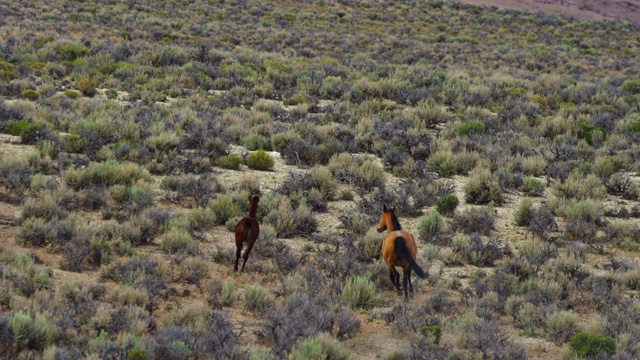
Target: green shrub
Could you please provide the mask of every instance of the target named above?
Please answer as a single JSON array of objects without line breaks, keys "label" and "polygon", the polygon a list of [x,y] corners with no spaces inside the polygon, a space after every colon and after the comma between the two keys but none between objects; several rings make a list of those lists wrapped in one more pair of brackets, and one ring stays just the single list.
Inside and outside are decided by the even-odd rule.
[{"label": "green shrub", "polygon": [[307,99],[305,95],[300,93],[295,93],[297,94],[294,94],[288,98],[283,100],[283,104],[286,105],[294,105],[301,104],[307,102]]},{"label": "green shrub", "polygon": [[190,358],[192,353],[191,349],[189,347],[185,342],[178,340],[174,340],[171,344],[171,348],[175,350],[176,350],[177,353],[172,353],[179,357],[177,358],[186,360]]},{"label": "green shrub", "polygon": [[109,340],[108,337],[108,333],[104,330],[100,330],[97,336],[89,340],[87,344],[87,347],[90,353],[98,353],[105,350],[108,345]]},{"label": "green shrub", "polygon": [[72,61],[85,56],[89,53],[89,49],[85,46],[71,43],[66,43],[60,47],[59,51],[59,56],[61,60],[65,60]]},{"label": "green shrub", "polygon": [[147,353],[145,349],[136,347],[136,348],[129,349],[127,353],[127,360],[147,360]]},{"label": "green shrub", "polygon": [[105,92],[105,96],[106,95],[108,99],[117,99],[118,94],[116,90],[111,89],[107,89]]},{"label": "green shrub", "polygon": [[229,219],[233,217],[240,216],[241,212],[237,205],[233,201],[232,195],[226,194],[217,194],[215,199],[211,200],[208,205],[208,209],[212,212],[215,217],[215,222],[220,225],[224,225]]},{"label": "green shrub", "polygon": [[147,146],[151,151],[166,152],[175,149],[179,146],[181,139],[179,135],[174,131],[164,131],[158,134],[148,137],[144,142],[145,146]]},{"label": "green shrub", "polygon": [[560,311],[551,315],[550,315],[546,321],[545,325],[548,338],[558,345],[562,344],[569,340],[571,336],[575,333],[576,327],[575,321],[576,317],[574,313],[570,311]]},{"label": "green shrub", "polygon": [[259,149],[259,150],[251,152],[247,157],[247,166],[250,168],[260,170],[268,170],[272,169],[275,163],[274,159],[263,149]]},{"label": "green shrub", "polygon": [[115,185],[114,185],[109,188],[109,192],[112,199],[117,203],[122,203],[128,200],[130,195],[130,187],[121,184],[117,184]]},{"label": "green shrub", "polygon": [[92,186],[110,186],[118,184],[123,185],[127,185],[132,184],[139,180],[146,180],[150,179],[150,175],[147,170],[134,163],[127,163],[121,164],[114,160],[110,161],[90,164],[87,168],[83,169],[73,168],[64,171],[62,175],[68,185],[76,190]]},{"label": "green shrub", "polygon": [[590,201],[586,200],[582,200],[577,202],[567,209],[565,215],[568,220],[582,220],[590,222],[595,222],[599,220],[602,215],[603,211],[599,205]]},{"label": "green shrub", "polygon": [[43,246],[49,243],[55,236],[51,228],[45,219],[36,217],[31,217],[24,220],[16,233],[16,238],[19,244],[27,246]]},{"label": "green shrub", "polygon": [[614,354],[616,350],[616,341],[612,337],[599,335],[600,334],[585,332],[579,332],[570,339],[569,344],[570,349],[573,350],[578,358],[593,357],[605,353],[610,356]]},{"label": "green shrub", "polygon": [[596,145],[601,144],[605,139],[606,141],[607,134],[605,129],[585,122],[581,122],[577,124],[578,130],[577,135],[591,145]]},{"label": "green shrub", "polygon": [[441,232],[444,226],[442,217],[438,211],[432,208],[427,215],[422,217],[421,218],[418,225],[418,233],[421,239],[427,241],[433,236]]},{"label": "green shrub", "polygon": [[86,140],[81,137],[77,134],[69,134],[63,137],[67,152],[72,153],[82,153],[86,145]]},{"label": "green shrub", "polygon": [[624,82],[622,86],[622,90],[624,93],[631,94],[640,94],[640,79],[632,79]]},{"label": "green shrub", "polygon": [[25,120],[19,120],[8,123],[5,127],[4,131],[9,134],[21,137],[21,142],[25,144],[34,144],[38,142],[45,135],[48,130],[45,124],[39,123],[32,123]]},{"label": "green shrub", "polygon": [[345,201],[351,201],[354,199],[354,195],[352,190],[348,189],[342,189],[341,191],[340,189],[339,199]]},{"label": "green shrub", "polygon": [[22,98],[34,101],[38,99],[40,95],[38,92],[38,91],[31,89],[26,89],[21,92],[21,96]]},{"label": "green shrub", "polygon": [[241,140],[242,145],[249,150],[252,151],[260,149],[270,149],[271,144],[270,139],[260,134],[253,133],[243,137]]},{"label": "green shrub", "polygon": [[223,168],[228,169],[232,169],[236,170],[240,168],[240,166],[243,162],[243,158],[238,155],[234,154],[230,154],[221,157],[216,160],[216,165]]},{"label": "green shrub", "polygon": [[97,92],[96,88],[98,84],[98,83],[97,79],[90,77],[83,77],[77,80],[77,87],[83,95],[90,97],[93,97]]},{"label": "green shrub", "polygon": [[261,310],[267,299],[269,293],[267,289],[257,284],[248,284],[244,286],[243,297],[243,307],[245,310],[252,311]]},{"label": "green shrub", "polygon": [[23,129],[20,134],[22,144],[35,144],[44,139],[50,131],[47,125],[40,123],[32,123]]},{"label": "green shrub", "polygon": [[523,198],[519,206],[516,210],[514,214],[514,221],[517,226],[528,226],[533,202],[530,198]]},{"label": "green shrub", "polygon": [[30,126],[31,126],[31,122],[24,120],[16,120],[18,121],[13,121],[8,123],[5,125],[4,132],[8,134],[16,136],[20,136],[23,131]]},{"label": "green shrub", "polygon": [[377,187],[381,187],[385,185],[384,168],[376,162],[372,160],[366,160],[360,165],[349,169],[349,175],[352,179],[352,184],[354,185],[370,191]]},{"label": "green shrub", "polygon": [[19,350],[26,349],[31,349],[41,351],[45,349],[51,340],[53,329],[47,322],[44,316],[40,314],[36,314],[35,319],[30,315],[21,311],[16,311],[9,317],[9,329],[10,327],[15,342]]},{"label": "green shrub", "polygon": [[186,230],[173,228],[164,234],[161,239],[161,243],[160,248],[164,251],[169,254],[174,254],[188,251],[193,242],[193,240],[191,236]]},{"label": "green shrub", "polygon": [[640,132],[640,117],[632,122],[627,126],[628,131],[639,132]]},{"label": "green shrub", "polygon": [[453,194],[447,194],[442,197],[436,202],[436,208],[439,213],[443,215],[448,215],[452,214],[455,210],[455,208],[459,205],[459,201],[457,197]]},{"label": "green shrub", "polygon": [[284,132],[275,134],[271,136],[271,149],[278,152],[282,152],[293,139],[299,139],[299,135],[292,131],[288,132]]},{"label": "green shrub", "polygon": [[220,299],[221,303],[226,306],[232,306],[235,300],[234,289],[235,291],[235,285],[234,281],[230,279],[224,285]]},{"label": "green shrub", "polygon": [[48,157],[53,159],[59,152],[60,150],[58,144],[51,140],[41,140],[43,141],[39,141],[36,145],[36,148],[41,157]]},{"label": "green shrub", "polygon": [[440,176],[445,177],[449,177],[456,174],[458,166],[451,153],[446,151],[437,151],[429,157],[427,162]]},{"label": "green shrub", "polygon": [[595,175],[591,174],[584,176],[574,170],[563,182],[555,181],[553,185],[557,197],[573,198],[580,199],[603,199],[607,194],[607,190],[601,179]]},{"label": "green shrub", "polygon": [[364,235],[367,231],[371,225],[367,222],[367,218],[363,214],[358,212],[355,212],[350,215],[345,215],[345,220],[343,220],[343,225],[344,223],[346,229],[354,234],[358,236]]},{"label": "green shrub", "polygon": [[524,176],[522,185],[518,189],[529,196],[543,196],[546,186],[544,182],[534,177],[530,176]]},{"label": "green shrub", "polygon": [[190,229],[195,230],[206,230],[212,228],[216,223],[216,218],[212,211],[208,209],[200,207],[196,207],[188,211],[186,215],[186,219]]},{"label": "green shrub", "polygon": [[393,350],[384,357],[384,360],[409,360],[410,358],[409,353],[408,355],[405,351],[399,350]]},{"label": "green shrub", "polygon": [[469,136],[474,135],[481,134],[485,132],[485,125],[481,121],[475,120],[465,122],[461,124],[456,127],[455,131],[458,136]]},{"label": "green shrub", "polygon": [[322,194],[322,198],[326,200],[333,200],[336,194],[337,190],[337,184],[333,177],[333,175],[329,169],[325,166],[316,166],[310,170],[310,174],[312,181],[313,187],[317,188],[320,192]]},{"label": "green shrub", "polygon": [[65,96],[71,99],[76,99],[82,97],[82,93],[81,93],[78,91],[72,89],[68,89],[64,91]]},{"label": "green shrub", "polygon": [[472,204],[487,204],[493,200],[496,204],[501,204],[503,201],[503,195],[501,187],[498,181],[492,175],[488,169],[476,168],[469,175],[469,179],[464,188],[465,194],[465,202]]},{"label": "green shrub", "polygon": [[422,326],[424,327],[420,328],[420,332],[424,335],[429,334],[433,335],[434,339],[434,345],[438,345],[440,341],[442,333],[442,327],[438,326]]},{"label": "green shrub", "polygon": [[360,308],[369,309],[373,307],[377,301],[379,297],[375,283],[372,282],[363,276],[354,276],[348,278],[343,285],[342,294],[342,299],[352,308]]},{"label": "green shrub", "polygon": [[373,260],[379,258],[381,255],[381,247],[384,239],[384,235],[379,233],[374,229],[369,229],[362,239],[358,243],[359,247],[363,249],[364,254],[366,255],[367,259]]},{"label": "green shrub", "polygon": [[299,340],[294,346],[288,358],[290,360],[318,360],[322,359],[331,360],[350,360],[351,357],[348,351],[342,346],[340,342],[332,337],[328,334],[323,332],[312,337]]},{"label": "green shrub", "polygon": [[18,73],[15,68],[15,65],[12,64],[3,60],[0,60],[0,79],[4,81],[5,82],[10,82],[10,81],[18,78]]}]

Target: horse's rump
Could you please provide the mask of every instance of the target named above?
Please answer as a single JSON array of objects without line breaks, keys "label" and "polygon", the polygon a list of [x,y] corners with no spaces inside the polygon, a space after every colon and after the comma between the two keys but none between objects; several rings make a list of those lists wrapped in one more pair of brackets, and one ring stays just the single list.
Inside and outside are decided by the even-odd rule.
[{"label": "horse's rump", "polygon": [[407,241],[403,236],[398,236],[393,240],[394,244],[394,251],[396,255],[399,259],[407,261],[409,265],[416,273],[420,278],[424,278],[425,274],[421,267],[417,264],[413,256],[410,252],[407,246]]}]

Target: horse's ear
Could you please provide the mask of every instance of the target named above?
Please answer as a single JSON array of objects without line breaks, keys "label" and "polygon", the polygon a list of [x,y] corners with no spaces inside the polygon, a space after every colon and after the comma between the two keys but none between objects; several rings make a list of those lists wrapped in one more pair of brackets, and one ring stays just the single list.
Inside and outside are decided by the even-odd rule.
[{"label": "horse's ear", "polygon": [[385,204],[383,204],[383,212],[387,212],[388,211]]},{"label": "horse's ear", "polygon": [[394,206],[391,210],[391,212],[395,212],[396,207]]}]

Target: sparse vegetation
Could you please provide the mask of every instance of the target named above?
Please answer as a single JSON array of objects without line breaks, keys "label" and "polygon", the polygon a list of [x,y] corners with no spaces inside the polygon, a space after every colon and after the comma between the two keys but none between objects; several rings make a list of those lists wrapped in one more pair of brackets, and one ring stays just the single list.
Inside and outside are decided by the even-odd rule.
[{"label": "sparse vegetation", "polygon": [[[640,267],[634,262],[639,246],[640,97],[638,23],[617,20],[593,20],[454,2],[319,2],[195,1],[159,6],[149,1],[101,2],[54,0],[33,5],[21,0],[0,10],[0,210],[0,358],[183,359],[264,359],[349,358],[355,346],[359,357],[430,359],[521,359],[534,357],[639,358]],[[430,276],[415,283],[412,296],[404,303],[389,288],[389,275],[379,256],[384,237],[374,229],[383,205],[395,208],[405,230],[419,240],[416,260]],[[232,231],[246,211],[247,196],[260,195],[256,216],[261,226],[250,273],[231,275],[235,249]],[[253,346],[242,344],[247,337],[255,337]]]}]

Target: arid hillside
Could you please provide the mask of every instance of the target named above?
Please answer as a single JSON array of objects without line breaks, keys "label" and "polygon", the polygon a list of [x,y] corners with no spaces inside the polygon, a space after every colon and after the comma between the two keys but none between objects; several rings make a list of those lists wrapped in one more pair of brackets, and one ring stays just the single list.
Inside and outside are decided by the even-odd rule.
[{"label": "arid hillside", "polygon": [[[640,42],[637,25],[626,21],[588,21],[561,15],[439,1],[81,1],[55,0],[42,2],[0,0],[0,201],[0,359],[125,359],[129,360],[254,359],[639,359],[640,355]],[[235,272],[237,224],[249,213],[248,200],[259,203],[254,215],[261,229],[243,272]],[[392,232],[393,250],[404,265],[415,261],[407,298],[402,294],[404,271],[391,272],[380,251],[391,224],[409,233]],[[417,248],[415,260],[410,252],[413,237]],[[389,219],[379,231],[381,217]]]},{"label": "arid hillside", "polygon": [[519,0],[515,1],[509,0],[460,0],[460,3],[490,6],[501,8],[526,10],[533,13],[540,12],[545,12],[555,14],[562,14],[578,18],[583,18],[597,20],[625,20],[636,24],[640,24],[640,1],[636,0],[571,0],[567,1],[559,0]]}]

